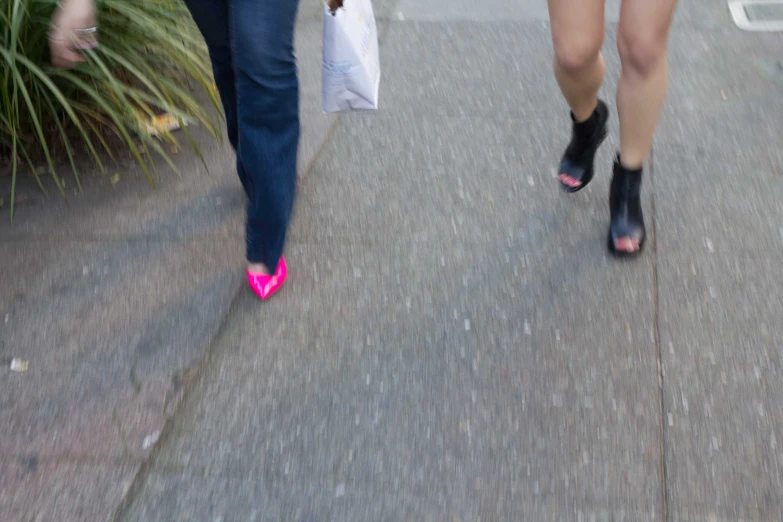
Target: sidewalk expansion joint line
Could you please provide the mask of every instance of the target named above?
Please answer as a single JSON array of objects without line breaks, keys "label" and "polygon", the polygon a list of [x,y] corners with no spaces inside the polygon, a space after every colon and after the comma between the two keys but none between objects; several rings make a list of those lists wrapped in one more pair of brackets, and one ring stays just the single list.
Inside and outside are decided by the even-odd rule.
[{"label": "sidewalk expansion joint line", "polygon": [[661,496],[663,521],[668,522],[669,517],[668,508],[668,484],[666,455],[667,419],[665,408],[665,383],[660,326],[659,299],[658,244],[657,218],[655,202],[655,173],[654,148],[651,148],[649,164],[650,168],[650,182],[653,240],[653,258],[652,268],[654,301],[653,306],[654,337],[656,350],[659,393],[660,429],[660,471],[662,486]]},{"label": "sidewalk expansion joint line", "polygon": [[177,413],[190,395],[193,387],[198,384],[199,379],[219,345],[220,341],[231,318],[235,313],[245,289],[244,285],[240,285],[232,299],[228,311],[221,321],[220,326],[211,340],[203,357],[194,364],[187,372],[190,376],[184,387],[178,406],[164,421],[160,436],[150,452],[144,460],[136,473],[130,486],[108,521],[117,522],[122,520],[128,509],[140,493],[145,479],[149,474],[160,450],[164,445],[171,431],[171,427]]},{"label": "sidewalk expansion joint line", "polygon": [[[210,341],[204,356],[191,367],[183,372],[189,375],[176,408],[166,417],[159,438],[135,475],[131,484],[110,518],[109,522],[118,522],[123,519],[132,503],[140,494],[145,479],[149,474],[158,454],[168,438],[173,421],[190,394],[193,387],[197,385],[204,370],[220,345],[221,340],[231,317],[235,314],[245,292],[245,287],[243,283],[232,298],[228,311],[222,319],[216,332]],[[312,172],[317,161],[334,135],[340,120],[339,116],[334,118],[321,143],[310,162],[302,171],[299,181],[300,185],[307,179]]]}]

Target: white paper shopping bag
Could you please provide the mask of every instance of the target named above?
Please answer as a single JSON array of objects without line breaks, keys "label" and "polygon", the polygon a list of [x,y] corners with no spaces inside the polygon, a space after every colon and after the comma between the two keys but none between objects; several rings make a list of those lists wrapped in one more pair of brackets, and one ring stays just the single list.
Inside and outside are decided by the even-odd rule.
[{"label": "white paper shopping bag", "polygon": [[328,112],[335,112],[357,110],[373,110],[378,108],[378,100],[380,80],[380,70],[377,28],[371,0],[328,0],[324,7],[323,60],[322,80],[323,84],[323,111]]}]

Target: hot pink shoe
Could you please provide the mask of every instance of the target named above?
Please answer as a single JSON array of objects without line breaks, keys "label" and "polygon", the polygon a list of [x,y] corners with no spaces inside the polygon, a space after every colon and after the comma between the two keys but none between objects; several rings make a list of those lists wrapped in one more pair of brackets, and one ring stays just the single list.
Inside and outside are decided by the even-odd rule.
[{"label": "hot pink shoe", "polygon": [[266,300],[278,290],[284,283],[287,277],[287,267],[284,258],[281,257],[274,275],[258,274],[247,271],[248,282],[251,288],[258,297],[262,300]]}]

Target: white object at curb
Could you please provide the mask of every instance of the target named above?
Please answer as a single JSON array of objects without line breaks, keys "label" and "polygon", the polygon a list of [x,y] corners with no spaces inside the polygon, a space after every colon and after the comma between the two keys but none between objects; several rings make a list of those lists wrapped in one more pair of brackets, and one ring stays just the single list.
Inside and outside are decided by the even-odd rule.
[{"label": "white object at curb", "polygon": [[783,7],[783,0],[730,0],[728,4],[730,12],[735,23],[741,30],[756,32],[770,32],[783,31],[783,18],[767,20],[751,20],[748,16],[747,8],[755,6],[773,6],[775,5]]}]

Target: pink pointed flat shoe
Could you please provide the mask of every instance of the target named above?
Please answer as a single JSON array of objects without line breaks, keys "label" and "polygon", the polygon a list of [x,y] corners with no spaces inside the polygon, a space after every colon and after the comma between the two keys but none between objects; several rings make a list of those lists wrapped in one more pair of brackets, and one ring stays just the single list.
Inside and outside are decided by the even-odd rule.
[{"label": "pink pointed flat shoe", "polygon": [[262,300],[266,300],[278,290],[282,287],[287,277],[287,268],[285,258],[281,257],[274,275],[269,275],[257,273],[252,273],[247,270],[248,284],[257,296]]}]

